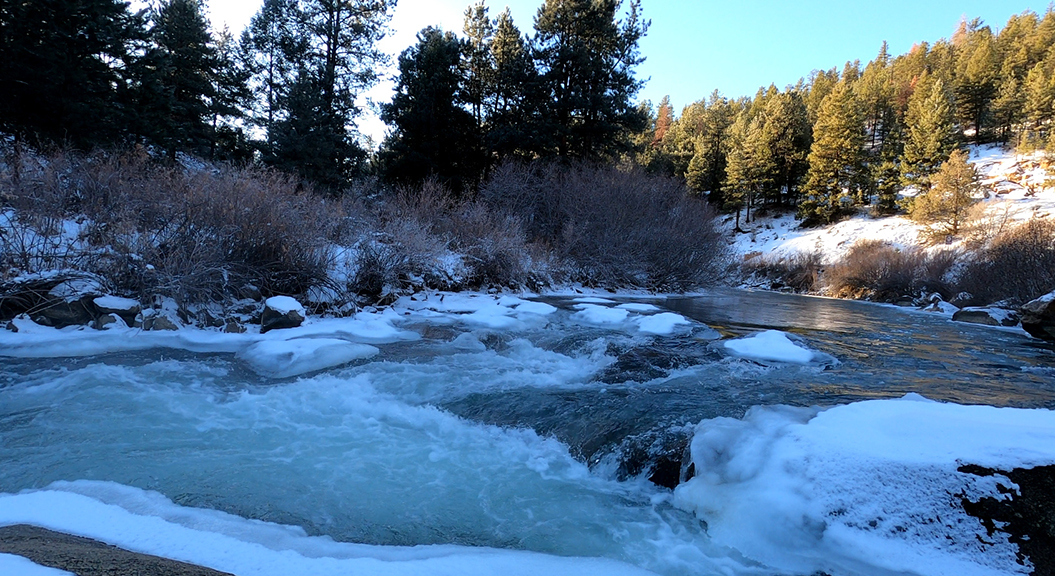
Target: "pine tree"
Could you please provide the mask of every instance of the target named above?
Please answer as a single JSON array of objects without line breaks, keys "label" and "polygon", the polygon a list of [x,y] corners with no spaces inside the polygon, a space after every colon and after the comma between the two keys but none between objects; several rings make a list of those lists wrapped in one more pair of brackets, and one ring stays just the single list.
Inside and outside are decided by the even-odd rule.
[{"label": "pine tree", "polygon": [[482,168],[483,160],[479,155],[475,120],[470,112],[461,106],[463,77],[461,67],[463,44],[455,35],[429,27],[419,33],[417,44],[403,52],[399,59],[400,78],[392,102],[382,107],[382,120],[394,128],[383,144],[379,154],[383,175],[391,182],[407,184],[419,182],[434,176],[457,192],[462,192],[476,179]]},{"label": "pine tree", "polygon": [[549,151],[559,156],[594,159],[609,158],[629,148],[627,141],[629,134],[643,128],[644,120],[632,102],[642,83],[634,78],[633,69],[644,60],[638,54],[638,42],[647,32],[648,24],[640,19],[640,0],[630,0],[628,13],[624,21],[616,20],[621,0],[547,0],[535,17],[535,59],[542,74],[543,98],[541,104],[543,128],[546,132]]},{"label": "pine tree", "polygon": [[255,101],[251,111],[251,119],[254,125],[263,130],[266,140],[263,149],[265,158],[274,158],[274,141],[276,123],[287,117],[279,103],[293,85],[298,67],[304,62],[308,49],[308,36],[301,26],[303,20],[296,0],[264,0],[263,4],[240,38],[241,59],[246,63],[251,76],[249,84]]},{"label": "pine tree", "polygon": [[541,148],[536,128],[540,101],[538,75],[525,39],[514,22],[507,7],[494,21],[495,34],[490,46],[494,68],[492,91],[492,107],[485,136],[485,145],[489,156],[500,159],[513,155],[530,157]]},{"label": "pine tree", "polygon": [[492,47],[494,36],[494,26],[488,15],[488,9],[482,0],[465,10],[463,30],[466,40],[464,52],[465,77],[463,90],[464,98],[471,111],[478,126],[483,126],[485,117],[490,115],[491,102],[493,101],[495,68]]},{"label": "pine tree", "polygon": [[763,146],[769,149],[772,158],[771,175],[772,185],[765,191],[766,203],[782,206],[793,206],[797,203],[802,183],[808,169],[807,158],[812,141],[812,129],[808,120],[808,112],[800,93],[796,91],[790,91],[773,96],[767,100],[763,111],[765,123],[762,129]]},{"label": "pine tree", "polygon": [[957,110],[965,125],[973,127],[975,143],[983,141],[992,102],[996,94],[999,71],[999,62],[992,35],[988,27],[970,32],[970,39],[963,51],[963,62],[956,89]]},{"label": "pine tree", "polygon": [[[729,147],[728,130],[744,107],[744,102],[732,102],[721,96],[716,89],[708,100],[697,103],[687,109],[676,126],[675,134],[682,130],[685,134],[684,139],[688,145],[686,151],[680,153],[683,158],[687,155],[688,159],[683,168],[687,183],[690,189],[699,193],[707,193],[709,202],[721,207],[727,203],[721,187],[726,180]],[[677,171],[682,166],[675,159]],[[685,149],[685,145],[680,145],[678,149]]]},{"label": "pine tree", "polygon": [[804,199],[800,205],[799,215],[806,225],[831,223],[848,209],[859,192],[866,178],[862,164],[862,149],[865,139],[863,118],[851,88],[841,81],[822,102],[814,128],[813,141],[808,159],[809,165],[806,182],[803,190]]},{"label": "pine tree", "polygon": [[750,222],[751,210],[759,198],[773,186],[776,167],[771,148],[767,145],[765,131],[765,113],[751,115],[750,110],[744,110],[738,115],[736,121],[729,127],[728,134],[730,142],[725,182],[722,188],[725,203],[723,209],[736,212],[735,230],[741,233],[740,224],[741,210],[746,210],[746,221]]},{"label": "pine tree", "polygon": [[85,147],[118,144],[126,138],[134,109],[128,97],[130,74],[146,35],[143,15],[129,13],[127,4],[118,0],[47,0],[13,1],[0,2],[0,130],[14,134],[17,142],[28,139],[35,144],[66,142]]},{"label": "pine tree", "polygon": [[204,7],[200,0],[166,0],[159,5],[151,16],[152,25],[150,36],[153,45],[144,58],[147,72],[142,78],[140,106],[142,111],[140,133],[166,150],[168,157],[174,160],[177,151],[187,151],[203,156],[212,149],[211,103],[217,100],[215,81],[221,65],[203,12]]},{"label": "pine tree", "polygon": [[974,196],[980,191],[979,177],[975,169],[967,160],[967,153],[961,150],[954,151],[948,161],[943,163],[933,179],[933,187],[928,191],[916,197],[908,211],[913,220],[931,226],[931,234],[935,236],[955,236],[966,219],[969,209],[975,202]]},{"label": "pine tree", "polygon": [[930,178],[956,147],[957,141],[950,96],[942,80],[924,77],[920,82],[916,92],[910,101],[906,120],[907,130],[903,160],[901,166],[903,183],[924,191],[930,187]]}]

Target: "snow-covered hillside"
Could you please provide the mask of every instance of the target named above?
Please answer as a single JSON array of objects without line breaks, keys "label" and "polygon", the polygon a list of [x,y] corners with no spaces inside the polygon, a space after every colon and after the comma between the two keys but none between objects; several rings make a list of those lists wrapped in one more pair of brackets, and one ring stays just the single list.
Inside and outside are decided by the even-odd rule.
[{"label": "snow-covered hillside", "polygon": [[[881,240],[899,247],[920,246],[923,227],[902,216],[876,217],[863,213],[829,226],[802,230],[792,214],[761,218],[740,226],[748,233],[736,235],[731,246],[739,258],[745,259],[757,255],[777,259],[800,253],[819,252],[827,262],[839,260],[855,242],[862,240]],[[995,145],[971,147],[970,159],[978,171],[988,196],[979,200],[986,203],[986,213],[997,219],[1002,219],[1006,213],[1009,222],[1023,221],[1033,217],[1055,218],[1055,181],[1047,183],[1049,177],[1042,164],[1043,153],[1022,155]]]}]

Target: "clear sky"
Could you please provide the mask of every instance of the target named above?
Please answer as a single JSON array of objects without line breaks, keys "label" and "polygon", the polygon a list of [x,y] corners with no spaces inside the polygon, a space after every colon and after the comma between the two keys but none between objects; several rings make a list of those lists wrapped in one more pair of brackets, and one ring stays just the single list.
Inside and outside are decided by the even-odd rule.
[{"label": "clear sky", "polygon": [[[860,59],[862,64],[874,58],[885,39],[893,56],[907,52],[914,43],[950,37],[962,17],[978,17],[998,31],[1011,15],[1028,10],[1043,14],[1048,0],[776,0],[642,0],[643,15],[653,23],[640,48],[647,61],[638,68],[638,77],[649,80],[639,97],[656,103],[668,94],[676,110],[708,95],[715,89],[730,97],[754,94],[759,87],[773,83],[782,88],[815,70],[841,67],[846,61]],[[392,23],[393,33],[382,46],[394,56],[412,44],[419,30],[431,24],[460,33],[464,10],[476,0],[399,0]],[[208,0],[214,26],[225,22],[237,35],[262,3],[258,0]],[[508,5],[519,29],[530,33],[535,13],[544,0],[487,0],[493,18]],[[385,128],[374,116],[362,121],[360,129],[379,141]],[[388,82],[372,90],[369,98],[379,102],[389,100],[393,83]]]}]

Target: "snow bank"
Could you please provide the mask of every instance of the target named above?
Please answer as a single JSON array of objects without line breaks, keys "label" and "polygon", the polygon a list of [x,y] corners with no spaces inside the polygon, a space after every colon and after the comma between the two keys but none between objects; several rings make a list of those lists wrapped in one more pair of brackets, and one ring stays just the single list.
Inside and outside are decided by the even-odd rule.
[{"label": "snow bank", "polygon": [[644,316],[633,319],[640,333],[658,335],[668,335],[674,333],[679,326],[687,325],[692,323],[682,316],[675,313],[666,312],[648,316]]},{"label": "snow bank", "polygon": [[800,364],[806,364],[815,359],[816,353],[795,343],[783,332],[772,330],[768,330],[740,339],[726,341],[723,346],[737,356],[754,360],[782,362]]},{"label": "snow bank", "polygon": [[578,304],[574,306],[580,310],[571,316],[572,318],[585,323],[597,325],[606,325],[619,324],[626,320],[630,312],[624,309],[614,308],[593,304]]},{"label": "snow bank", "polygon": [[822,410],[775,406],[752,408],[742,420],[720,418],[701,422],[690,445],[697,476],[675,490],[675,504],[698,515],[717,544],[731,546],[777,570],[800,573],[875,573],[877,567],[898,573],[959,576],[1027,573],[1016,561],[1017,548],[999,533],[989,537],[981,523],[961,510],[959,494],[975,500],[984,496],[1001,498],[995,485],[1012,483],[1000,476],[982,478],[957,471],[965,463],[1006,470],[1055,463],[1055,411],[941,404],[912,394],[903,399],[867,401]]},{"label": "snow bank", "polygon": [[[56,483],[46,490],[0,495],[0,525],[26,523],[98,540],[136,552],[165,557],[243,576],[287,576],[291,574],[331,575],[366,574],[385,576],[447,574],[472,575],[568,575],[595,574],[641,576],[651,573],[610,559],[566,558],[527,552],[445,545],[407,548],[338,543],[326,537],[309,537],[299,528],[246,519],[216,511],[179,507],[160,494],[104,482],[79,481],[71,483]],[[56,576],[50,572],[40,576]]]},{"label": "snow bank", "polygon": [[94,299],[94,303],[99,307],[110,310],[123,311],[130,311],[139,307],[141,305],[137,300],[112,296],[102,296]]},{"label": "snow bank", "polygon": [[0,574],[7,576],[75,576],[72,573],[52,568],[41,566],[23,557],[15,555],[0,553]]}]

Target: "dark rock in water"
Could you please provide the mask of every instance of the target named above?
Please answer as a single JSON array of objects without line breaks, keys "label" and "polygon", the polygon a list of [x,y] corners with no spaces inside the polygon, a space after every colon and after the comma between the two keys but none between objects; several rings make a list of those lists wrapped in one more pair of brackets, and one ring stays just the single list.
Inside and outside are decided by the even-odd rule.
[{"label": "dark rock in water", "polygon": [[1007,534],[1010,542],[1019,545],[1019,562],[1025,564],[1026,559],[1034,566],[1033,575],[1038,576],[1055,576],[1055,466],[1041,466],[1030,469],[1015,469],[1009,472],[995,470],[973,465],[966,465],[959,468],[960,472],[981,476],[1003,475],[1019,487],[1017,492],[1010,487],[998,487],[1010,499],[984,498],[975,503],[963,497],[962,504],[966,512],[980,520],[990,536],[999,531]]},{"label": "dark rock in water", "polygon": [[1021,308],[1022,320],[1022,326],[1028,333],[1034,337],[1051,341],[1055,341],[1055,291],[1028,303]]},{"label": "dark rock in water", "polygon": [[92,296],[86,296],[79,299],[68,301],[61,299],[51,300],[34,311],[32,317],[33,321],[40,325],[61,328],[72,326],[84,326],[90,324],[98,314],[98,310],[94,304]]},{"label": "dark rock in water", "polygon": [[672,429],[661,430],[627,438],[619,452],[619,464],[616,475],[621,480],[646,474],[652,484],[674,490],[681,482],[688,480],[688,449],[692,431],[685,426]]},{"label": "dark rock in water", "polygon": [[646,345],[638,346],[625,350],[621,350],[611,343],[606,353],[617,358],[616,362],[604,369],[598,377],[599,381],[611,384],[619,384],[631,381],[643,383],[668,376],[672,370],[688,367],[719,360],[720,356],[709,347],[695,340],[687,341],[660,339]]},{"label": "dark rock in water", "polygon": [[1013,311],[1001,308],[977,307],[971,307],[957,311],[953,316],[954,321],[987,325],[996,326],[1012,327],[1017,325],[1019,321],[1018,315]]},{"label": "dark rock in water", "polygon": [[271,330],[295,328],[300,326],[305,319],[305,310],[297,301],[289,297],[272,297],[267,300],[261,317],[261,334],[265,333]]},{"label": "dark rock in water", "polygon": [[94,328],[98,330],[104,330],[107,326],[118,323],[121,320],[114,314],[102,314],[93,321],[91,325]]}]

